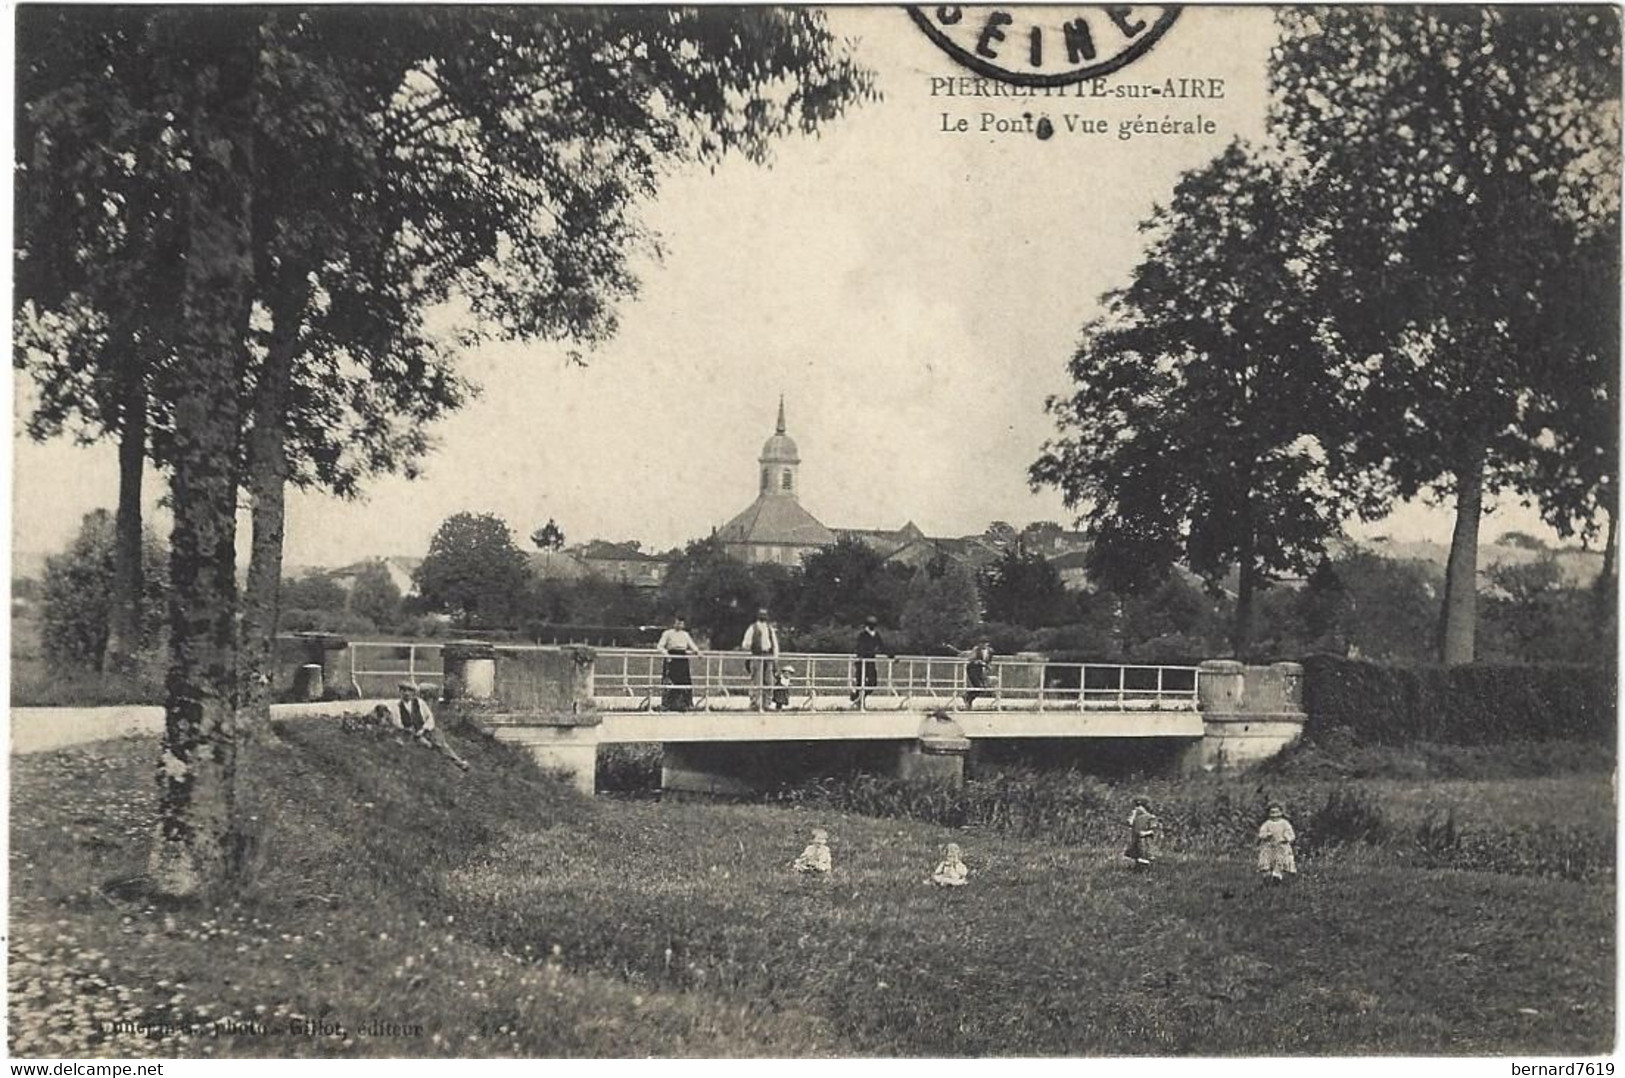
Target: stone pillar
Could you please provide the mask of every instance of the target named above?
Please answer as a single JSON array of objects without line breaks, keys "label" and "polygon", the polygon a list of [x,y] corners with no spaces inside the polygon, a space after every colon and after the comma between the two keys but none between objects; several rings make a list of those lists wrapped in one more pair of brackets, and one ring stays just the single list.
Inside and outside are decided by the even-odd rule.
[{"label": "stone pillar", "polygon": [[294,634],[302,643],[305,653],[304,664],[319,665],[321,669],[321,680],[323,696],[348,696],[352,690],[352,679],[350,673],[349,643],[346,638],[334,634],[318,632]]},{"label": "stone pillar", "polygon": [[444,674],[443,700],[481,704],[491,702],[495,696],[496,670],[496,650],[491,644],[479,641],[457,641],[446,644],[442,650]]},{"label": "stone pillar", "polygon": [[324,695],[323,666],[319,663],[307,663],[300,666],[296,674],[294,686],[294,696],[298,701],[320,701]]},{"label": "stone pillar", "polygon": [[1204,723],[1204,738],[1180,753],[1179,767],[1181,774],[1243,768],[1275,755],[1300,737],[1306,718],[1302,704],[1302,669],[1299,664],[1286,662],[1265,666],[1249,666],[1226,659],[1201,663],[1198,696]]},{"label": "stone pillar", "polygon": [[1246,692],[1246,667],[1242,662],[1231,660],[1208,660],[1199,664],[1198,683],[1198,701],[1202,712],[1230,713],[1243,710]]},{"label": "stone pillar", "polygon": [[961,727],[947,712],[938,710],[928,715],[921,723],[916,740],[904,743],[899,750],[897,762],[897,775],[900,779],[946,782],[958,786],[963,784],[965,760],[972,745]]}]

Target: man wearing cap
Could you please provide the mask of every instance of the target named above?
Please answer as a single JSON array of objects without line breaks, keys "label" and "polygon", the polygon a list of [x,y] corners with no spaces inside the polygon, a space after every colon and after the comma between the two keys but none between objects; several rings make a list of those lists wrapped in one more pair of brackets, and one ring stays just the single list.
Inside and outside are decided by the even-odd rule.
[{"label": "man wearing cap", "polygon": [[421,744],[434,748],[449,759],[461,770],[468,771],[470,766],[446,741],[436,726],[434,714],[427,701],[421,698],[420,686],[410,681],[403,681],[398,684],[400,698],[394,717],[397,725]]},{"label": "man wearing cap", "polygon": [[879,622],[875,616],[869,616],[857,636],[854,652],[856,657],[853,674],[854,690],[851,695],[851,700],[860,710],[866,708],[866,700],[869,690],[876,688],[878,684],[878,665],[877,658],[886,648],[877,627]]},{"label": "man wearing cap", "polygon": [[779,652],[779,645],[776,631],[769,619],[768,611],[763,607],[757,611],[756,619],[746,631],[741,643],[741,650],[748,650],[754,658],[746,662],[752,678],[751,700],[754,710],[765,710],[769,694],[775,682]]}]

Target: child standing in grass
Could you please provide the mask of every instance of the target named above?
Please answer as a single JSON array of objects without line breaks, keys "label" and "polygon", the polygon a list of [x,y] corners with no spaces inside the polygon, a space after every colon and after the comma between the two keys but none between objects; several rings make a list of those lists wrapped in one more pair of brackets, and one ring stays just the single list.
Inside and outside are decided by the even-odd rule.
[{"label": "child standing in grass", "polygon": [[945,848],[944,858],[935,869],[929,881],[936,886],[949,887],[962,887],[968,882],[968,866],[964,863],[960,846],[956,843],[948,843]]},{"label": "child standing in grass", "polygon": [[1283,806],[1278,802],[1271,802],[1268,807],[1268,818],[1261,826],[1258,833],[1259,848],[1257,866],[1267,882],[1278,883],[1284,880],[1285,875],[1296,875],[1294,849],[1295,833],[1289,821],[1285,818]]},{"label": "child standing in grass", "polygon": [[792,867],[797,873],[812,874],[829,874],[832,869],[832,859],[826,830],[820,828],[813,831],[812,841],[794,861]]},{"label": "child standing in grass", "polygon": [[1153,862],[1156,835],[1160,825],[1156,816],[1150,811],[1148,798],[1141,796],[1135,798],[1129,819],[1130,839],[1124,855],[1132,861],[1135,870],[1142,871],[1150,867]]}]

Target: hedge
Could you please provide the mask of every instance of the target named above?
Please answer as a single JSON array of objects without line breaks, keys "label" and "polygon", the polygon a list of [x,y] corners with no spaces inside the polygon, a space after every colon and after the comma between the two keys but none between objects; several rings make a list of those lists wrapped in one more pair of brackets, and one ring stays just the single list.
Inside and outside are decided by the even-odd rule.
[{"label": "hedge", "polygon": [[1358,742],[1390,745],[1421,741],[1445,744],[1482,745],[1518,741],[1578,739],[1613,743],[1616,727],[1616,689],[1613,669],[1579,664],[1423,666],[1394,666],[1328,656],[1305,659],[1305,709],[1309,716],[1305,734],[1311,737],[1338,727],[1350,731]]}]

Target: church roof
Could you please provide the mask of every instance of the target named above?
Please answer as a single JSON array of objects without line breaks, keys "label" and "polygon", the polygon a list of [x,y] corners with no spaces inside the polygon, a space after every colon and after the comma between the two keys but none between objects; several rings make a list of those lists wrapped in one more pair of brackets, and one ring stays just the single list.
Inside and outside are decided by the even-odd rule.
[{"label": "church roof", "polygon": [[779,493],[768,493],[760,496],[748,507],[717,531],[718,538],[727,543],[781,544],[809,546],[833,544],[836,536],[812,515],[792,496]]}]

